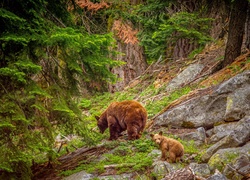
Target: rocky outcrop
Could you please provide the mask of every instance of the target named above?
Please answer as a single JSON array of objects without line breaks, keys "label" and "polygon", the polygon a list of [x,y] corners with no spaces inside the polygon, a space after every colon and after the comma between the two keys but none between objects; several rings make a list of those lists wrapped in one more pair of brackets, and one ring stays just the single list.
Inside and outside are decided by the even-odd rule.
[{"label": "rocky outcrop", "polygon": [[184,140],[193,140],[197,146],[203,145],[206,141],[206,133],[204,128],[202,127],[200,127],[195,130],[197,131],[186,133],[182,133],[184,134],[179,135],[180,138]]},{"label": "rocky outcrop", "polygon": [[200,74],[203,69],[205,66],[202,64],[193,64],[189,66],[174,78],[170,81],[166,88],[167,93],[168,92],[171,92],[176,89],[181,87],[183,85],[188,83],[192,81],[196,78],[198,74]]},{"label": "rocky outcrop", "polygon": [[202,160],[205,161],[209,160],[211,156],[217,152],[220,149],[235,147],[238,147],[243,145],[247,143],[250,139],[250,116],[248,116],[244,118],[237,123],[234,129],[230,134],[226,136],[221,140],[216,143],[212,146],[206,150],[205,154],[202,156]]},{"label": "rocky outcrop", "polygon": [[[194,131],[178,135],[181,139],[193,141],[198,145],[202,145],[207,143],[211,146],[201,155],[201,160],[208,166],[211,171],[209,173],[216,171],[215,175],[211,175],[206,180],[219,179],[239,179],[249,177],[250,161],[250,110],[250,71],[245,71],[215,87],[212,91],[202,96],[197,96],[168,109],[154,119],[154,123],[151,129],[156,129],[159,127],[166,127],[179,129],[186,128],[197,129]],[[194,171],[195,167],[190,164],[190,168]],[[203,174],[202,177],[209,176]],[[239,163],[242,158],[243,160]]]},{"label": "rocky outcrop", "polygon": [[[161,114],[154,118],[154,122],[150,130],[158,132],[160,128],[166,134],[173,134],[179,130],[180,133],[174,134],[187,143],[193,141],[197,147],[202,147],[204,146],[209,147],[199,154],[185,154],[183,159],[185,167],[180,163],[170,163],[160,160],[161,150],[155,149],[147,155],[154,158],[150,172],[155,175],[157,179],[171,180],[178,179],[191,179],[210,180],[245,179],[250,178],[250,98],[250,71],[246,71],[235,76],[219,85],[206,91],[207,93],[194,97],[179,104],[171,107]],[[77,178],[80,179],[90,179],[94,178],[103,179],[134,179],[134,173],[126,173],[118,175],[105,175],[97,176],[83,172],[65,178],[68,180]],[[189,79],[187,78],[181,82],[182,76],[191,76],[188,71],[195,70],[193,73],[197,75],[202,68],[199,65],[195,66],[193,65],[174,80],[171,81],[168,87],[171,90],[175,86],[179,87],[183,83],[192,81],[193,77]],[[141,179],[147,179],[146,175],[140,174]],[[200,159],[197,161],[193,159],[198,158]]]},{"label": "rocky outcrop", "polygon": [[[234,148],[236,147],[230,148],[226,148],[218,150],[217,152],[213,154],[211,158],[209,159],[208,163],[211,169],[211,170],[215,170],[216,168],[223,169],[224,169],[227,164],[228,163],[234,160],[241,155],[244,154],[249,157],[250,155],[249,148],[250,150],[250,143],[247,143],[247,144],[241,147]],[[249,160],[248,161],[249,163]]]},{"label": "rocky outcrop", "polygon": [[204,127],[205,129],[209,129],[213,128],[216,124],[220,124],[225,122],[237,121],[241,119],[245,116],[250,114],[250,71],[246,71],[242,73],[215,87],[212,93],[199,97],[195,97],[184,102],[179,105],[169,109],[158,116],[154,120],[154,127],[165,126],[171,126],[177,128],[187,127],[190,128]]},{"label": "rocky outcrop", "polygon": [[224,175],[231,179],[242,179],[244,177],[250,178],[250,160],[249,155],[245,154],[241,154],[238,158],[236,158],[233,162],[228,164],[225,168],[223,172]]}]

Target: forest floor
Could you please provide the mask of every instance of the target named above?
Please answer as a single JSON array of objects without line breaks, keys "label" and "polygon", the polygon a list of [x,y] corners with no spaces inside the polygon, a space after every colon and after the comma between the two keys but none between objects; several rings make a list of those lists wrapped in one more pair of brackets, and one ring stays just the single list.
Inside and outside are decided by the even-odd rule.
[{"label": "forest floor", "polygon": [[[165,84],[171,80],[175,76],[181,72],[186,67],[190,64],[197,62],[201,63],[206,66],[203,71],[196,79],[197,80],[202,79],[206,77],[199,85],[210,87],[216,80],[216,83],[221,82],[229,78],[237,73],[234,67],[243,69],[250,69],[250,63],[244,63],[243,61],[246,56],[249,56],[250,53],[248,52],[239,57],[231,66],[218,71],[220,64],[221,60],[224,55],[224,46],[212,45],[203,50],[203,52],[197,55],[190,61],[185,60],[181,60],[164,64],[157,62],[149,66],[145,73],[149,74],[149,76],[154,76],[154,85],[155,87],[162,84]],[[72,170],[76,168],[80,164],[78,163],[84,161],[88,162],[98,158],[103,154],[111,150],[111,149],[106,146],[102,144],[94,147],[83,147],[79,148],[74,151],[64,155],[56,159],[56,161],[44,163],[45,164],[35,164],[32,166],[33,174],[34,175],[33,179],[38,180],[46,180],[54,179],[52,180],[62,179],[59,173],[68,170]],[[174,106],[198,94],[202,95],[201,91],[197,92],[193,91],[189,96],[185,96],[172,103],[167,107],[165,107],[164,112],[169,106]],[[170,129],[169,133],[176,135],[193,131],[192,129]],[[149,82],[139,82],[142,80],[135,79],[126,87],[124,91],[125,91],[139,84],[147,84]],[[150,125],[157,114],[149,120],[146,131],[151,132]]]}]

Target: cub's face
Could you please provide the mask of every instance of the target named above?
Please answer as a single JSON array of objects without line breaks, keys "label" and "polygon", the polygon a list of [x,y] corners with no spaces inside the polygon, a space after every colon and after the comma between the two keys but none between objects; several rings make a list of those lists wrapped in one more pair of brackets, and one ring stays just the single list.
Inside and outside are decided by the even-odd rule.
[{"label": "cub's face", "polygon": [[150,137],[151,135],[152,139],[156,144],[160,144],[162,140],[162,135],[158,134],[151,134]]}]

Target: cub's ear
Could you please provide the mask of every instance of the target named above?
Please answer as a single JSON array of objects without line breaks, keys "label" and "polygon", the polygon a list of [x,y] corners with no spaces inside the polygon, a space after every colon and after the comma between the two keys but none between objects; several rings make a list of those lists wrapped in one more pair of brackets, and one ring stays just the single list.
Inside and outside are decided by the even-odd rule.
[{"label": "cub's ear", "polygon": [[95,117],[97,121],[101,118],[99,116],[95,116]]},{"label": "cub's ear", "polygon": [[161,132],[160,130],[159,135],[163,136],[161,135],[163,134],[162,131]]},{"label": "cub's ear", "polygon": [[151,138],[155,137],[154,136],[154,134],[150,134]]}]

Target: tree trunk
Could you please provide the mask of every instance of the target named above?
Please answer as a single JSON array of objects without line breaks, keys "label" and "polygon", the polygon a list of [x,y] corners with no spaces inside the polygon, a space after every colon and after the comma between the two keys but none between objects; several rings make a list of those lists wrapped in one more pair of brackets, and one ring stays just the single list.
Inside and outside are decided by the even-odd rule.
[{"label": "tree trunk", "polygon": [[232,8],[230,17],[229,28],[228,39],[225,52],[225,56],[223,61],[222,64],[222,68],[232,63],[235,59],[235,58],[241,54],[241,48],[243,40],[244,28],[244,27],[246,20],[247,9],[248,1],[246,0],[234,0],[232,4]]},{"label": "tree trunk", "polygon": [[111,72],[117,75],[119,79],[119,81],[115,84],[109,86],[109,90],[112,92],[121,90],[132,80],[139,76],[145,71],[147,66],[146,59],[144,55],[144,50],[139,44],[139,42],[136,36],[138,32],[138,31],[130,21],[119,20],[115,20],[113,24],[112,31],[114,32],[115,38],[117,41],[117,51],[121,53],[116,57],[113,58],[122,61],[124,61],[126,64],[120,67],[117,67],[111,70]]},{"label": "tree trunk", "polygon": [[197,43],[192,42],[188,39],[184,39],[182,38],[177,41],[173,51],[173,59],[178,60],[176,59],[180,59],[187,58],[190,53],[195,49],[197,48]]},{"label": "tree trunk", "polygon": [[210,36],[214,39],[224,38],[224,36],[226,36],[228,32],[229,21],[230,9],[230,4],[228,1],[222,0],[211,0],[213,1],[209,1],[205,2],[207,3],[208,10],[206,13],[206,15],[210,18],[214,19],[212,22],[212,26],[210,32]]},{"label": "tree trunk", "polygon": [[248,3],[247,17],[246,20],[246,31],[245,29],[246,34],[245,32],[246,38],[245,47],[250,50],[250,3]]},{"label": "tree trunk", "polygon": [[144,49],[137,43],[125,43],[118,40],[117,43],[118,47],[118,51],[122,53],[122,54],[117,57],[117,60],[120,60],[125,62],[126,64],[120,67],[112,69],[112,73],[116,74],[120,80],[115,84],[111,85],[110,84],[109,90],[112,92],[122,90],[125,86],[129,84],[129,82],[139,76],[146,70],[147,66],[146,60],[144,54]]}]

